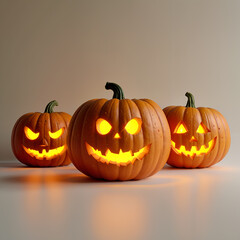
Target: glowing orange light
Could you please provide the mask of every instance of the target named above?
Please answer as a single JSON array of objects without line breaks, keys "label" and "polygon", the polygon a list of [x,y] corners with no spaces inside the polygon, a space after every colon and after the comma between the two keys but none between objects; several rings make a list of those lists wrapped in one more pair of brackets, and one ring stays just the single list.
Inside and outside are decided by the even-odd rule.
[{"label": "glowing orange light", "polygon": [[49,136],[54,139],[56,139],[60,137],[63,133],[63,128],[59,129],[58,131],[51,133],[53,132],[49,131]]},{"label": "glowing orange light", "polygon": [[98,120],[97,118],[96,124],[96,128],[99,134],[104,135],[108,134],[112,128],[112,127],[105,119],[99,118]]},{"label": "glowing orange light", "polygon": [[128,133],[133,135],[138,133],[140,131],[142,122],[141,119],[137,118],[133,118],[135,119],[131,119],[126,125],[125,128]]},{"label": "glowing orange light", "polygon": [[197,142],[197,140],[193,135],[190,141],[191,142]]},{"label": "glowing orange light", "polygon": [[182,145],[178,148],[175,147],[176,145],[174,141],[171,141],[171,145],[173,150],[178,154],[185,154],[183,155],[188,156],[192,158],[193,158],[200,155],[209,153],[213,148],[215,144],[216,140],[216,136],[215,138],[208,142],[208,147],[204,145],[202,145],[198,150],[197,146],[192,146],[190,150],[186,150],[185,146]]},{"label": "glowing orange light", "polygon": [[34,132],[29,128],[25,126],[24,129],[25,134],[28,139],[30,140],[34,140],[38,138],[39,134],[39,132],[37,133]]},{"label": "glowing orange light", "polygon": [[87,143],[86,142],[86,147],[88,154],[93,156],[96,160],[100,162],[109,164],[110,163],[115,164],[119,166],[121,165],[124,166],[128,165],[130,163],[134,163],[136,159],[139,159],[140,160],[149,152],[151,144],[148,145],[140,149],[138,152],[132,153],[132,151],[123,152],[121,148],[119,152],[120,153],[113,153],[108,149],[105,154],[104,156],[101,151],[94,148]]},{"label": "glowing orange light", "polygon": [[44,148],[41,153],[37,150],[32,149],[28,148],[27,149],[24,145],[23,147],[24,149],[31,157],[35,157],[36,159],[43,160],[43,159],[50,160],[56,157],[60,154],[61,154],[65,151],[66,147],[64,146],[59,147],[54,149],[50,149],[49,151],[46,151]]},{"label": "glowing orange light", "polygon": [[208,132],[207,128],[202,124],[204,123],[201,123],[198,128],[196,132],[199,133],[207,133]]},{"label": "glowing orange light", "polygon": [[186,125],[185,127],[183,123],[180,123],[180,126],[178,123],[178,125],[174,131],[174,133],[181,134],[183,134],[187,132],[187,130]]},{"label": "glowing orange light", "polygon": [[118,138],[116,139],[120,138],[120,136],[117,132],[114,137],[114,138]]}]

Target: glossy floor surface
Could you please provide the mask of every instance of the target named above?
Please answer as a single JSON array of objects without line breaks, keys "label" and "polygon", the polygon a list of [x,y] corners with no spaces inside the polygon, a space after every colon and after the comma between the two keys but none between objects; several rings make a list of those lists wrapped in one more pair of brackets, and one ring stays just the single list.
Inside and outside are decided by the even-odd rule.
[{"label": "glossy floor surface", "polygon": [[228,166],[227,161],[207,169],[184,170],[166,167],[156,175],[144,180],[123,182],[115,182],[97,181],[87,177],[76,170],[73,165],[67,167],[51,168],[28,168],[15,161],[0,163],[0,240],[41,240],[46,239],[55,240],[89,240],[149,240],[153,239],[174,240],[213,240],[240,239],[240,166]]}]

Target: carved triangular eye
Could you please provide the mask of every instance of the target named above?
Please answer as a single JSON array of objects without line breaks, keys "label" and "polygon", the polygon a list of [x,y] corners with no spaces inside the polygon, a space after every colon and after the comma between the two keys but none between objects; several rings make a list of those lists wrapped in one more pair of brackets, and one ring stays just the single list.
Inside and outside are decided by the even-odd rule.
[{"label": "carved triangular eye", "polygon": [[201,123],[198,128],[196,132],[199,133],[206,133],[211,131],[202,123]]},{"label": "carved triangular eye", "polygon": [[174,131],[174,133],[181,134],[183,134],[187,132],[188,131],[187,128],[183,122],[180,122],[177,126]]}]

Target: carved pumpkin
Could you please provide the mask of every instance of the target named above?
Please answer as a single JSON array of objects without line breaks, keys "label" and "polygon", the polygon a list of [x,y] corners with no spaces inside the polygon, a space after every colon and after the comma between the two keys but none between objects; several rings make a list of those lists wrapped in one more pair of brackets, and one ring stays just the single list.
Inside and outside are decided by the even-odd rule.
[{"label": "carved pumpkin", "polygon": [[44,113],[37,112],[33,113],[28,113],[19,118],[14,127],[12,133],[12,149],[17,159],[21,162],[27,165],[32,166],[39,166],[43,167],[50,166],[61,166],[70,164],[70,160],[67,151],[66,139],[67,137],[67,131],[68,127],[71,117],[69,114],[62,112],[53,112],[53,107],[59,104],[54,100],[47,105]]},{"label": "carved pumpkin", "polygon": [[171,151],[167,164],[177,167],[190,168],[201,168],[213,165],[222,160],[229,150],[231,140],[230,139],[230,132],[229,127],[223,115],[214,109],[201,107],[197,108],[196,109],[193,95],[190,93],[186,93],[188,100],[186,107],[182,106],[170,106],[163,109],[169,124],[171,132]]},{"label": "carved pumpkin", "polygon": [[112,83],[107,83],[105,87],[114,91],[113,99],[109,100],[105,99],[94,99],[86,102],[80,106],[74,114],[70,123],[67,142],[70,154],[70,158],[77,169],[89,176],[109,180],[121,180],[140,179],[145,178],[154,174],[162,168],[166,162],[170,151],[170,130],[165,115],[159,106],[151,100],[145,99],[138,100],[136,99],[125,99],[122,90],[119,85]]}]

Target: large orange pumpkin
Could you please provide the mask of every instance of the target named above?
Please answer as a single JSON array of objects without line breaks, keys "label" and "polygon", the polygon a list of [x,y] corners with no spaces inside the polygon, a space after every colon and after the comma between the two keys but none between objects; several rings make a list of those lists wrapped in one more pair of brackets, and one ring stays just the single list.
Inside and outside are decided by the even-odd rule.
[{"label": "large orange pumpkin", "polygon": [[186,107],[182,106],[170,106],[163,109],[169,124],[171,132],[171,151],[167,164],[177,167],[190,168],[199,168],[208,167],[217,163],[222,160],[227,153],[230,147],[230,131],[227,122],[221,113],[214,109],[202,107],[196,108],[194,98],[191,93],[186,93],[188,100]]},{"label": "large orange pumpkin", "polygon": [[166,162],[170,151],[170,130],[165,115],[159,106],[151,100],[147,99],[143,99],[139,100],[135,99],[125,99],[122,90],[119,85],[112,83],[107,83],[105,87],[114,91],[113,99],[109,100],[105,99],[94,99],[86,102],[79,107],[74,114],[70,123],[67,142],[71,160],[78,170],[91,177],[109,180],[121,180],[140,179],[145,178],[154,174],[162,168]]},{"label": "large orange pumpkin", "polygon": [[37,112],[33,113],[28,113],[20,117],[17,121],[12,131],[12,148],[13,152],[18,160],[23,163],[30,166],[39,166],[43,167],[50,166],[61,166],[70,164],[70,160],[68,155],[66,142],[68,126],[71,118],[69,114],[62,112],[53,112],[53,107],[59,104],[54,100],[49,103],[46,107],[44,113]]}]

